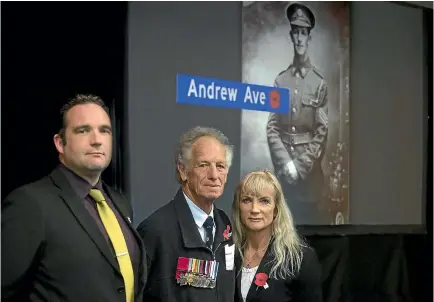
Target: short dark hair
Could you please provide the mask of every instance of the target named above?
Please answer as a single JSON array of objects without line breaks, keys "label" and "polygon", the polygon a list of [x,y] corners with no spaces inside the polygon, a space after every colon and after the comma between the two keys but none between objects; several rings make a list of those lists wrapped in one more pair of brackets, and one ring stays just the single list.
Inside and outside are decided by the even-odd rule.
[{"label": "short dark hair", "polygon": [[108,107],[107,107],[102,99],[98,96],[90,94],[77,94],[64,105],[62,107],[60,111],[62,126],[59,132],[63,144],[66,144],[66,140],[65,131],[67,127],[67,121],[66,117],[69,110],[75,106],[79,105],[90,104],[94,104],[99,106],[104,109],[105,112],[110,116]]}]

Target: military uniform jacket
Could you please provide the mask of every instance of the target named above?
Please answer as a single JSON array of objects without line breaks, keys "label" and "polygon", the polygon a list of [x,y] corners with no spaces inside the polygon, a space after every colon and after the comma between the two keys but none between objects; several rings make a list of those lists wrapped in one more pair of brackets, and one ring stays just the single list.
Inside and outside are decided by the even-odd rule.
[{"label": "military uniform jacket", "polygon": [[327,85],[325,81],[318,71],[307,61],[303,67],[299,68],[292,65],[287,69],[281,72],[277,77],[274,84],[277,87],[290,88],[290,94],[291,106],[288,114],[283,114],[271,113],[267,125],[267,136],[271,158],[277,174],[280,174],[283,168],[288,162],[293,161],[299,176],[302,180],[306,180],[314,169],[320,169],[321,160],[325,150],[328,126],[327,91]]},{"label": "military uniform jacket", "polygon": [[[147,251],[149,275],[144,295],[144,301],[149,302],[153,301],[170,302],[232,302],[234,298],[235,286],[235,268],[227,269],[225,260],[225,246],[233,246],[232,235],[226,240],[223,235],[228,226],[232,230],[229,218],[223,211],[214,207],[214,219],[216,226],[213,251],[207,248],[200,235],[191,212],[180,188],[173,200],[152,214],[138,226],[138,231],[142,238]],[[203,288],[186,285],[180,286],[175,279],[178,257],[183,257],[207,260],[215,260],[219,262],[219,266],[215,288]]]}]

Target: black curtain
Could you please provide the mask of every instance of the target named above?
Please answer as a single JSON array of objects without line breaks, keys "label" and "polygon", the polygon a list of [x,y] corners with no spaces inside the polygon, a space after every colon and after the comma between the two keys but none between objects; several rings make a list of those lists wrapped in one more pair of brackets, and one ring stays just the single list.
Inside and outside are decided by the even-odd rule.
[{"label": "black curtain", "polygon": [[[59,130],[61,123],[59,111],[61,106],[77,93],[91,93],[101,96],[109,107],[116,110],[117,120],[123,117],[124,83],[125,32],[127,7],[125,2],[98,3],[94,2],[3,2],[1,11],[2,65],[2,161],[2,200],[15,188],[48,174],[58,163],[57,153],[53,143],[53,136]],[[118,157],[123,141],[119,141],[111,167],[104,172],[103,179],[108,183],[118,188],[122,186],[120,175],[122,167]],[[117,122],[115,137],[120,135],[121,125]]]}]

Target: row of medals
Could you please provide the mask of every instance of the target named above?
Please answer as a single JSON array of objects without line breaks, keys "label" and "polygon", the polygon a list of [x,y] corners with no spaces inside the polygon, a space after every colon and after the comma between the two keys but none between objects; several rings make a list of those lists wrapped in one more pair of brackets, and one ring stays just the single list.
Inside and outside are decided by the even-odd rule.
[{"label": "row of medals", "polygon": [[192,287],[210,288],[214,288],[216,284],[216,281],[204,275],[198,275],[191,273],[186,272],[188,273],[183,274],[182,273],[176,282],[182,286],[185,285],[194,286]]}]

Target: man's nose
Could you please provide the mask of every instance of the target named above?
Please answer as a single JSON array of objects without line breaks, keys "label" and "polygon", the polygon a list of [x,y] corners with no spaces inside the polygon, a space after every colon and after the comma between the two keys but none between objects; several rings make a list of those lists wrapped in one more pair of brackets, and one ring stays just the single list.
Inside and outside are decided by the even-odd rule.
[{"label": "man's nose", "polygon": [[90,144],[93,146],[97,145],[97,146],[101,145],[102,141],[101,143],[101,134],[97,131],[92,131],[90,135]]},{"label": "man's nose", "polygon": [[299,42],[303,41],[302,40],[301,36],[299,33],[296,37],[296,40]]},{"label": "man's nose", "polygon": [[208,177],[211,179],[217,179],[218,177],[218,173],[217,169],[215,165],[211,164],[209,167],[208,172]]}]

